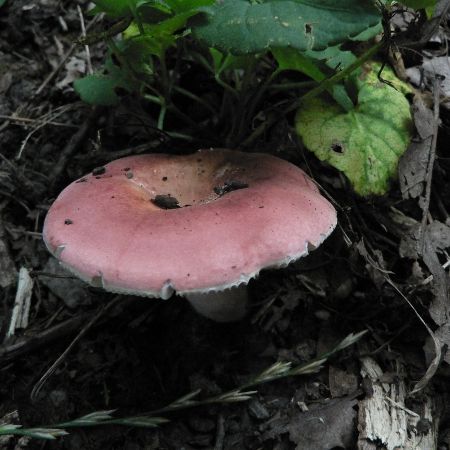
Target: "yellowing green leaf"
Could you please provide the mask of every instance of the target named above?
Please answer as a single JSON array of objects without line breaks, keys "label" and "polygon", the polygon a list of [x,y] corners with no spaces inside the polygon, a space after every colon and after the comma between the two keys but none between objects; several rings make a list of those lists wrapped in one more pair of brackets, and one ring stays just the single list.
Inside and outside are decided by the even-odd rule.
[{"label": "yellowing green leaf", "polygon": [[382,194],[387,191],[390,179],[395,176],[399,158],[405,151],[410,141],[412,122],[409,104],[404,95],[408,89],[407,85],[398,80],[390,69],[384,68],[382,78],[390,83],[378,79],[379,64],[364,65],[362,73],[354,76],[353,80],[357,93],[357,104],[353,109],[347,112],[329,98],[316,97],[304,102],[296,117],[296,128],[306,147],[320,159],[327,162],[343,172],[351,182],[356,192],[361,195]]}]

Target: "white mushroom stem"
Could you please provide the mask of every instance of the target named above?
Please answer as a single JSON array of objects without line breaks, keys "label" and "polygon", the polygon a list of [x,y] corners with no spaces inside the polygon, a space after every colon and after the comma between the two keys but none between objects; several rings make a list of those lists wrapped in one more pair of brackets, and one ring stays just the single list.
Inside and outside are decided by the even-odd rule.
[{"label": "white mushroom stem", "polygon": [[228,322],[237,321],[243,318],[247,312],[248,294],[246,285],[243,285],[217,292],[199,293],[184,294],[184,296],[198,313],[217,322]]}]

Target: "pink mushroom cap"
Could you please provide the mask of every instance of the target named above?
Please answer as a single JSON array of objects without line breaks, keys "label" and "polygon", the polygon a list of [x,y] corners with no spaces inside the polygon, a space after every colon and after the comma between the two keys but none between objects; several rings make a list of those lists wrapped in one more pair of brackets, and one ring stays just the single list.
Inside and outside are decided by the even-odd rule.
[{"label": "pink mushroom cap", "polygon": [[[111,291],[154,297],[169,298],[174,291],[183,294],[219,291],[246,283],[265,268],[282,267],[307,254],[310,248],[318,247],[336,227],[336,212],[305,173],[293,164],[269,155],[211,148],[185,156],[162,154],[132,156],[114,161],[69,185],[58,197],[51,207],[45,219],[43,236],[48,249],[65,267],[90,284]],[[157,195],[170,196],[179,202],[179,209],[164,209],[154,200]]]}]

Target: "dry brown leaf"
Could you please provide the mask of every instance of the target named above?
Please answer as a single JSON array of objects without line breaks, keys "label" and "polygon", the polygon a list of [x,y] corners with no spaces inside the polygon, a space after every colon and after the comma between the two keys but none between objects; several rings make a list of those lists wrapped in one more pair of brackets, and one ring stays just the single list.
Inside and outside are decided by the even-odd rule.
[{"label": "dry brown leaf", "polygon": [[289,435],[292,442],[296,444],[296,450],[310,450],[340,448],[353,448],[354,430],[355,422],[357,414],[355,408],[357,400],[353,398],[331,399],[325,404],[317,405],[313,405],[309,411],[305,412],[299,412],[292,417],[288,426]]},{"label": "dry brown leaf", "polygon": [[411,198],[416,198],[422,195],[424,190],[425,185],[429,154],[434,127],[433,115],[433,111],[428,108],[420,95],[416,95],[414,98],[413,108],[414,120],[418,135],[410,144],[408,149],[399,161],[399,179],[402,195],[404,199]]}]

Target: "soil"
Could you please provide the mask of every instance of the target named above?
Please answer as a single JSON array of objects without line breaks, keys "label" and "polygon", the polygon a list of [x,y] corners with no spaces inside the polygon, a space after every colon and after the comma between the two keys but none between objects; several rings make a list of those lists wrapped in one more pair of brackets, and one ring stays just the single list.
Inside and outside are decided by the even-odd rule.
[{"label": "soil", "polygon": [[[85,60],[84,48],[72,44],[81,32],[77,6],[86,11],[87,1],[41,0],[37,2],[8,1],[0,10],[0,272],[1,328],[0,365],[1,421],[29,427],[52,426],[96,411],[115,410],[114,417],[131,417],[161,408],[188,393],[201,388],[198,398],[207,398],[238,387],[277,361],[289,361],[298,366],[331,349],[348,334],[369,330],[358,343],[330,357],[318,373],[288,377],[256,387],[257,393],[245,402],[204,406],[160,414],[170,421],[154,429],[114,425],[67,429],[69,435],[50,441],[4,436],[0,442],[1,449],[215,449],[317,449],[450,448],[450,412],[446,404],[450,391],[450,355],[446,353],[450,341],[448,273],[445,269],[450,245],[450,174],[448,111],[442,107],[427,224],[422,234],[427,250],[421,256],[410,249],[422,218],[425,190],[414,196],[406,195],[405,183],[393,182],[389,195],[367,199],[356,196],[339,173],[318,161],[294,138],[291,116],[281,120],[253,147],[289,160],[308,171],[335,203],[339,214],[339,226],[329,240],[307,257],[281,270],[266,270],[250,283],[251,307],[248,316],[238,323],[218,324],[198,316],[181,297],[166,301],[113,294],[88,286],[62,272],[46,250],[41,237],[43,219],[53,200],[67,183],[118,157],[150,151],[180,153],[195,150],[203,142],[188,143],[163,137],[134,118],[127,104],[118,108],[94,108],[82,103],[70,85]],[[33,285],[28,324],[9,333],[21,267],[32,277]],[[101,42],[90,49],[94,66],[99,68],[106,50]],[[446,36],[442,27],[438,49],[445,47]],[[432,93],[424,89],[425,106],[431,104]],[[436,348],[442,348],[441,361],[434,361]],[[415,394],[410,393],[421,379],[423,388]],[[382,399],[377,408],[370,402]],[[56,361],[54,371],[44,376]]]}]

